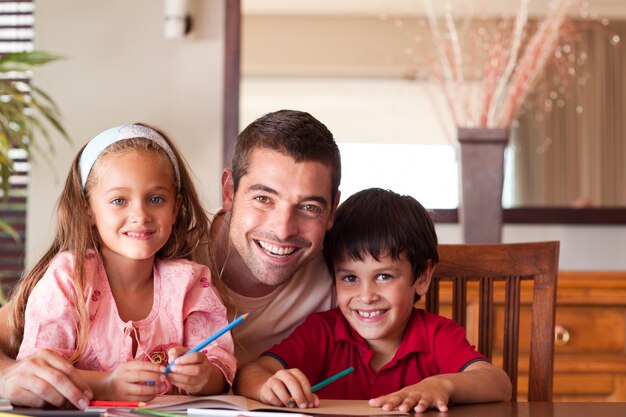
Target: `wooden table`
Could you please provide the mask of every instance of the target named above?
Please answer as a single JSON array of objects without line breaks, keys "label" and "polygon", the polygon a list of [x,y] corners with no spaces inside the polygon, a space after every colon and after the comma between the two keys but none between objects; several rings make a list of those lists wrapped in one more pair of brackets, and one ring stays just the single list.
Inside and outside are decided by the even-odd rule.
[{"label": "wooden table", "polygon": [[447,414],[430,411],[422,415],[425,417],[439,416],[456,417],[618,417],[622,417],[626,416],[626,403],[620,402],[514,402],[512,403],[497,403],[451,406]]},{"label": "wooden table", "polygon": [[[626,417],[626,402],[547,402],[514,402],[512,403],[497,403],[451,406],[448,413],[440,413],[433,410],[423,414],[416,414],[414,417],[518,417]],[[48,410],[32,410],[28,414],[43,417],[80,417],[88,415],[78,411]],[[26,414],[26,408],[7,412],[20,412]],[[289,417],[290,413],[284,413],[284,417]],[[319,416],[323,417],[342,417],[340,416]]]}]

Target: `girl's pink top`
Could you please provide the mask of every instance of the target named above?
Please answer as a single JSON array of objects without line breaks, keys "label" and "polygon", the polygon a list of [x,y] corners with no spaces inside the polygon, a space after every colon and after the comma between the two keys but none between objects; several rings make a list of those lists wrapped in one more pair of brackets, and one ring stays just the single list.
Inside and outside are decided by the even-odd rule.
[{"label": "girl's pink top", "polygon": [[[167,350],[177,345],[192,348],[227,324],[226,310],[213,285],[208,267],[185,260],[156,260],[154,268],[154,293],[151,311],[146,318],[138,321],[121,321],[110,289],[107,276],[102,263],[94,253],[90,253],[85,263],[84,294],[90,325],[88,343],[85,351],[74,365],[78,368],[88,370],[109,371],[121,363],[133,360],[148,360],[167,366]],[[41,280],[37,283],[28,300],[26,310],[24,336],[17,359],[23,358],[41,349],[50,349],[69,359],[77,347],[78,314],[76,309],[72,274],[75,256],[68,252],[63,252],[55,257]],[[231,384],[236,370],[233,341],[229,332],[201,351],[220,369]],[[138,342],[136,353],[132,354],[133,334]]]}]

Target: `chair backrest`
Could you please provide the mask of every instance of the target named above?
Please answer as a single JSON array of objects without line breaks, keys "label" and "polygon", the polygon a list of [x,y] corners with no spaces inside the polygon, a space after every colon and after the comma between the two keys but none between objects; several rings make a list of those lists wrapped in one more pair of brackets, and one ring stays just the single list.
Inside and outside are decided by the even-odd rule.
[{"label": "chair backrest", "polygon": [[503,367],[513,383],[513,401],[517,400],[517,388],[520,317],[520,293],[521,281],[533,280],[530,340],[528,401],[552,401],[554,350],[554,335],[559,246],[559,241],[505,244],[441,244],[438,249],[439,259],[425,302],[427,311],[438,313],[440,302],[440,281],[452,281],[452,318],[466,328],[468,282],[478,281],[478,350],[491,359],[494,345],[494,282],[504,281],[504,321],[503,338]]}]

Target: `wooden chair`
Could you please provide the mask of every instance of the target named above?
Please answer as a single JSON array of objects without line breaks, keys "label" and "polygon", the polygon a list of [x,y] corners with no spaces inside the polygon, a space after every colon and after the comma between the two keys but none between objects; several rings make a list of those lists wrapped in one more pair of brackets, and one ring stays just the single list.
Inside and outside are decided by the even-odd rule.
[{"label": "wooden chair", "polygon": [[545,242],[502,244],[441,244],[438,249],[439,259],[425,302],[427,311],[439,313],[441,281],[452,281],[452,318],[466,328],[468,282],[477,280],[478,292],[478,350],[486,356],[492,358],[494,335],[494,281],[504,281],[504,329],[498,330],[503,332],[503,368],[511,379],[513,386],[513,401],[517,400],[517,386],[520,324],[520,293],[521,281],[533,279],[532,302],[532,320],[530,334],[528,401],[552,401],[554,353],[554,335],[559,246],[559,241]]}]

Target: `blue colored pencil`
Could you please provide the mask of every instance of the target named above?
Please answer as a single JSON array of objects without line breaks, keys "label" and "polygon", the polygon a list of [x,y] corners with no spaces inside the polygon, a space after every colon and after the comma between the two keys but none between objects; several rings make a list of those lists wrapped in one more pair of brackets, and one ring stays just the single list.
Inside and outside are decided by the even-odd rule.
[{"label": "blue colored pencil", "polygon": [[[208,345],[213,342],[224,334],[243,322],[247,317],[251,313],[249,312],[240,316],[224,327],[212,335],[196,346],[185,353],[184,355],[199,351]],[[175,364],[174,360],[173,362],[169,364],[163,374],[166,375],[171,371],[171,367]]]}]

